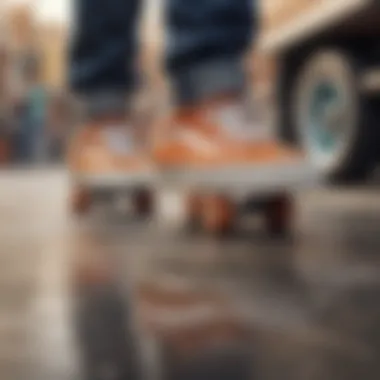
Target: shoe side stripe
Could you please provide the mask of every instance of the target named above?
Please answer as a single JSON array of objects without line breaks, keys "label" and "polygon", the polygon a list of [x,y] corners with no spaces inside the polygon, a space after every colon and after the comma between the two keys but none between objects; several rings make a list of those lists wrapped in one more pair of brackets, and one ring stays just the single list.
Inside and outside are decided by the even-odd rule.
[{"label": "shoe side stripe", "polygon": [[202,151],[203,154],[210,155],[217,154],[220,150],[216,143],[205,137],[200,135],[200,134],[192,131],[186,130],[182,130],[178,132],[177,137],[186,144],[194,149]]}]

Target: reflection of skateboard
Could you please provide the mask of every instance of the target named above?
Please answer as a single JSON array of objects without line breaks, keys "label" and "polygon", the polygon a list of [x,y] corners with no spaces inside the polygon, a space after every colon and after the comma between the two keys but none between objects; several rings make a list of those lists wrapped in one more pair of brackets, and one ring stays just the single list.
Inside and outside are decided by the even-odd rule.
[{"label": "reflection of skateboard", "polygon": [[148,164],[139,157],[129,156],[122,151],[123,147],[116,137],[117,146],[112,146],[107,139],[110,134],[123,136],[123,131],[114,127],[107,130],[93,127],[95,128],[82,130],[75,136],[69,148],[69,166],[72,186],[71,190],[70,205],[72,212],[77,215],[82,215],[88,213],[94,204],[100,201],[111,201],[118,197],[126,195],[130,199],[133,210],[140,216],[148,216],[152,211],[152,200],[151,189],[153,177],[153,173]]},{"label": "reflection of skateboard", "polygon": [[291,230],[294,208],[293,196],[296,192],[311,186],[316,183],[317,178],[315,172],[309,163],[300,158],[287,163],[273,162],[266,164],[261,163],[256,166],[250,165],[230,168],[226,165],[218,170],[172,170],[166,173],[167,181],[176,187],[187,189],[188,196],[186,202],[186,221],[188,226],[195,227],[219,235],[225,234],[233,231],[236,226],[239,215],[243,212],[257,212],[264,217],[266,229],[271,233],[277,235],[287,234]]},{"label": "reflection of skateboard", "polygon": [[199,293],[182,289],[168,289],[157,287],[150,290],[142,284],[136,284],[136,291],[131,298],[111,282],[95,284],[87,283],[76,287],[77,294],[73,310],[74,336],[76,340],[82,372],[85,379],[113,379],[117,380],[132,379],[186,379],[193,380],[222,378],[230,380],[251,379],[253,369],[251,352],[252,338],[251,331],[245,322],[231,311],[231,305],[224,300],[221,295],[205,291]]}]

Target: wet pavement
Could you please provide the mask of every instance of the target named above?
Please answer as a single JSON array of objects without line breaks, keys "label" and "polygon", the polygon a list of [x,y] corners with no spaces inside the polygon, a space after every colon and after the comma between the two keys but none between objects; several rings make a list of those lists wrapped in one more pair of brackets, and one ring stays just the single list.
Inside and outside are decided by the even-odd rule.
[{"label": "wet pavement", "polygon": [[[74,327],[78,327],[85,344],[96,347],[104,333],[113,335],[111,350],[121,357],[132,350],[142,352],[137,362],[143,362],[146,376],[163,374],[169,379],[247,378],[249,370],[262,380],[321,380],[379,379],[380,372],[380,189],[373,186],[347,190],[318,190],[298,198],[298,211],[293,239],[275,241],[256,229],[254,220],[245,221],[238,236],[223,241],[171,231],[153,221],[146,224],[100,208],[87,220],[73,220],[66,208],[69,185],[65,172],[46,171],[0,173],[0,380],[68,380],[84,377]],[[92,378],[117,379],[114,366],[102,364],[97,350],[87,358],[94,371]],[[87,326],[93,326],[93,315],[101,315],[106,310],[116,310],[112,316],[108,313],[98,338]],[[119,339],[129,333],[128,344]],[[121,321],[125,322],[125,330],[116,325]],[[229,374],[237,369],[241,372]]]}]

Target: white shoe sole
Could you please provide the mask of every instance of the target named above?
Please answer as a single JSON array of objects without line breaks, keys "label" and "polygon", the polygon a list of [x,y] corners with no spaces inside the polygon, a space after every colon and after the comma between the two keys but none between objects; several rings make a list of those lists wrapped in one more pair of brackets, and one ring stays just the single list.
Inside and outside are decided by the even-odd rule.
[{"label": "white shoe sole", "polygon": [[72,181],[76,184],[92,190],[120,190],[124,189],[126,190],[144,186],[150,186],[154,184],[156,176],[155,171],[142,171],[144,172],[126,173],[122,173],[92,174],[72,174]]},{"label": "white shoe sole", "polygon": [[311,163],[304,161],[296,161],[296,162],[249,165],[249,164],[237,166],[233,165],[215,169],[195,169],[186,167],[169,169],[162,172],[162,178],[165,183],[176,186],[202,189],[203,190],[227,192],[235,195],[248,194],[267,195],[271,193],[286,192],[291,192],[313,188],[322,182],[320,177]]}]

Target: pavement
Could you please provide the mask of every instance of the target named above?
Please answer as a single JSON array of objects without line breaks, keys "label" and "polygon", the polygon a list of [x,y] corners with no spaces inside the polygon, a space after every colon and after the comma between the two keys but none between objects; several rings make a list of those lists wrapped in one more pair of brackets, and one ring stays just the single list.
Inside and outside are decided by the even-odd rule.
[{"label": "pavement", "polygon": [[[262,233],[255,220],[244,220],[238,236],[220,241],[202,235],[194,236],[164,226],[156,221],[142,222],[101,206],[89,217],[78,221],[67,210],[69,180],[64,170],[0,171],[0,380],[67,380],[84,378],[81,352],[75,322],[78,299],[84,314],[79,314],[85,326],[89,326],[87,306],[110,310],[110,298],[126,305],[129,324],[140,345],[146,378],[157,378],[157,373],[164,371],[167,378],[226,378],[231,368],[240,368],[242,373],[233,378],[244,378],[243,367],[263,380],[345,380],[356,379],[377,380],[380,376],[380,233],[380,189],[376,184],[346,189],[321,189],[298,196],[293,238],[285,240],[274,240]],[[91,358],[96,377],[116,380],[115,372]],[[106,325],[106,330],[115,323],[122,317]],[[125,349],[120,339],[120,349]]]}]

